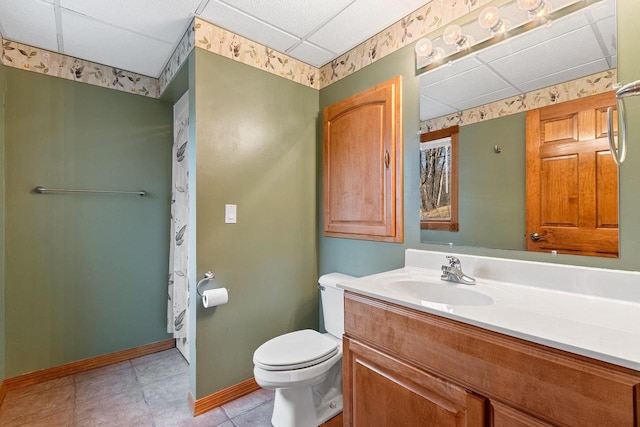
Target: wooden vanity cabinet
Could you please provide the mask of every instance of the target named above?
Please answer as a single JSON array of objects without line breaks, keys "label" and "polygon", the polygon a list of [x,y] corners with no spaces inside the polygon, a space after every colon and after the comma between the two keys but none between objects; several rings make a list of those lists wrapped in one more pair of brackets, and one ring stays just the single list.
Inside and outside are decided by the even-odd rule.
[{"label": "wooden vanity cabinet", "polygon": [[438,316],[346,291],[345,296],[345,331],[343,352],[344,425],[356,427],[397,426],[456,426],[533,427],[557,425],[576,426],[640,426],[640,372],[544,346]]},{"label": "wooden vanity cabinet", "polygon": [[[485,425],[485,399],[443,379],[439,378],[356,340],[345,338],[343,363],[350,367],[342,370],[346,375],[344,379],[345,391],[344,399],[351,401],[348,410],[345,405],[346,425],[361,426],[418,426],[431,425],[441,427],[480,427]],[[430,420],[427,425],[424,420]]]}]

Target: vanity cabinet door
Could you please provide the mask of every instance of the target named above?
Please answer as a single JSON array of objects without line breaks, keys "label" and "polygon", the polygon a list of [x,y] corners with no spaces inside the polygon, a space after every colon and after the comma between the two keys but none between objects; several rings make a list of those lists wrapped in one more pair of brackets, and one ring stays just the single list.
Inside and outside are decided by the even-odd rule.
[{"label": "vanity cabinet door", "polygon": [[396,77],[325,108],[323,114],[323,230],[325,236],[393,242],[403,242],[403,174],[401,102],[401,77]]},{"label": "vanity cabinet door", "polygon": [[485,425],[485,414],[486,400],[460,387],[417,368],[357,341],[345,338],[343,358],[344,386],[344,420],[346,426],[359,427],[397,426],[410,427],[436,426],[441,427],[479,427]]},{"label": "vanity cabinet door", "polygon": [[505,405],[491,401],[491,427],[551,427],[554,425],[545,422],[537,418],[532,417],[520,411]]}]

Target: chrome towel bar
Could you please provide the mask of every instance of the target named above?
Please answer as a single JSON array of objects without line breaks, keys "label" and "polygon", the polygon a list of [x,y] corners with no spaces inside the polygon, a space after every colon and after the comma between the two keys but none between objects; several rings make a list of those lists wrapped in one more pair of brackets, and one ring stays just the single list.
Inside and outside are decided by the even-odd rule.
[{"label": "chrome towel bar", "polygon": [[40,186],[33,188],[33,191],[39,194],[54,193],[94,193],[107,194],[105,193],[114,194],[135,194],[140,196],[144,196],[148,194],[145,190],[133,191],[126,191],[104,190],[78,189],[61,189],[47,188]]}]

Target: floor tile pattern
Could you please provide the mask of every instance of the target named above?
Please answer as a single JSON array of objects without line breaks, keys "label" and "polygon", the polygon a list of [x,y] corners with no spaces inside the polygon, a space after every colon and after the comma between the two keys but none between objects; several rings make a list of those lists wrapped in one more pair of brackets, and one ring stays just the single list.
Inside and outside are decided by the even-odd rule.
[{"label": "floor tile pattern", "polygon": [[188,365],[176,349],[171,349],[105,367],[11,391],[6,396],[0,408],[0,426],[7,427],[180,427],[271,427],[270,419],[273,408],[274,392],[265,390],[260,390],[194,418],[188,408],[187,395],[189,388]]}]

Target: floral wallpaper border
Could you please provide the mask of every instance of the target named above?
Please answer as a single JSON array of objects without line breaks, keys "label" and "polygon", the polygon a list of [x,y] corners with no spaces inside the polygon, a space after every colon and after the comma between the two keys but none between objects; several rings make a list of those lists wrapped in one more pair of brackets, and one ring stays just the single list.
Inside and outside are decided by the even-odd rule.
[{"label": "floral wallpaper border", "polygon": [[193,50],[195,43],[195,23],[193,19],[187,30],[184,34],[171,56],[164,67],[159,77],[159,93],[162,94],[182,65],[187,60],[189,53]]},{"label": "floral wallpaper border", "polygon": [[613,90],[617,80],[617,69],[611,69],[606,71],[537,90],[452,114],[420,122],[420,133],[444,128],[455,125],[467,125],[499,117],[511,115],[516,113],[598,94]]},{"label": "floral wallpaper border", "polygon": [[229,58],[315,89],[320,89],[319,80],[319,69],[248,39],[228,31],[215,25],[196,17],[194,21],[195,35],[195,46],[225,57]]},{"label": "floral wallpaper border", "polygon": [[451,22],[491,2],[491,0],[432,0],[423,6],[349,51],[320,68],[320,89],[324,88],[335,82],[412,43],[429,33],[447,25]]},{"label": "floral wallpaper border", "polygon": [[2,44],[2,54],[1,61],[6,66],[53,76],[70,80],[155,98],[159,97],[160,91],[157,79],[116,68],[33,47],[8,40],[0,37]]}]

